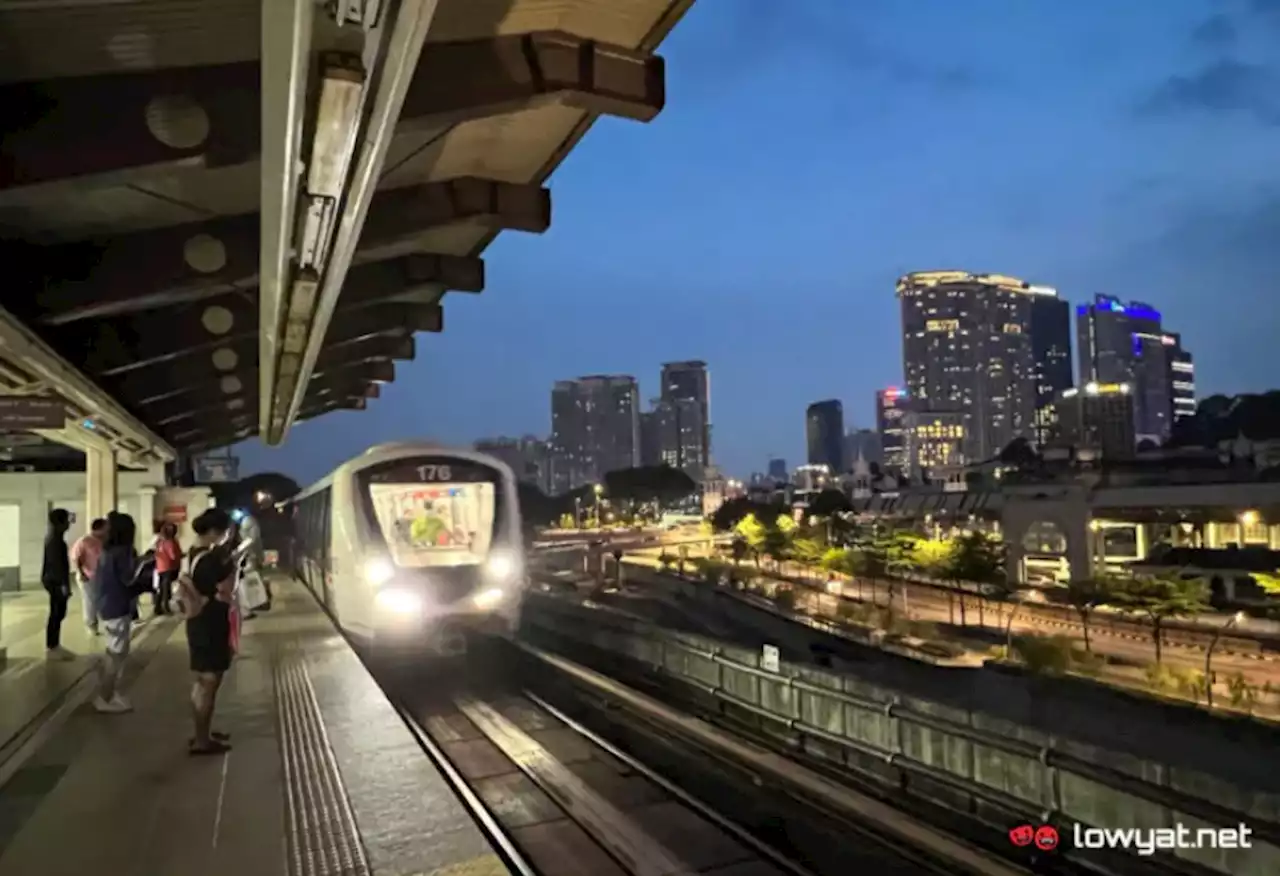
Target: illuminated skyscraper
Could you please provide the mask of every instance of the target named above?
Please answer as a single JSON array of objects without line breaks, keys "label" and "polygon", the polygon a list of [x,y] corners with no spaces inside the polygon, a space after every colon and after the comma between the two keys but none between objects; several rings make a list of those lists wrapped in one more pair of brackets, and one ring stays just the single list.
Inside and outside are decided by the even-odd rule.
[{"label": "illuminated skyscraper", "polygon": [[882,463],[885,470],[896,477],[903,477],[908,470],[903,421],[904,414],[909,405],[905,391],[892,387],[876,391],[876,428],[880,435],[882,454]]},{"label": "illuminated skyscraper", "polygon": [[553,493],[560,494],[589,483],[600,483],[608,472],[638,466],[640,458],[640,441],[638,388],[635,378],[627,375],[596,375],[556,382],[552,391],[551,488]]},{"label": "illuminated skyscraper", "polygon": [[1056,298],[1056,291],[1002,275],[976,275],[961,271],[911,273],[898,280],[897,292],[901,305],[904,369],[907,390],[916,411],[955,412],[963,415],[964,455],[971,462],[993,458],[1014,438],[1033,438],[1037,398],[1036,359],[1032,338],[1033,304],[1039,298]]},{"label": "illuminated skyscraper", "polygon": [[711,463],[711,433],[709,375],[706,363],[701,360],[663,363],[661,374],[661,397],[654,406],[659,421],[657,426],[662,460],[673,467],[683,470],[696,480],[701,478],[703,470]]},{"label": "illuminated skyscraper", "polygon": [[1125,303],[1112,296],[1096,295],[1093,303],[1077,307],[1077,325],[1080,386],[1095,383],[1103,385],[1128,384],[1131,388],[1137,441],[1149,440],[1161,443],[1169,438],[1174,417],[1194,414],[1195,399],[1194,368],[1191,355],[1182,349],[1180,335],[1163,330],[1161,314],[1151,306],[1140,302]]}]

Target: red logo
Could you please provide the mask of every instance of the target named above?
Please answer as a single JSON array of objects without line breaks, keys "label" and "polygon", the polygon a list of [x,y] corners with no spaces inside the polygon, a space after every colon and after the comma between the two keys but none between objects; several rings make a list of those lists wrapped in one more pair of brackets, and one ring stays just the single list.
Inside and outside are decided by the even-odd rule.
[{"label": "red logo", "polygon": [[1033,842],[1035,834],[1035,828],[1029,824],[1025,824],[1010,829],[1009,834],[1010,840],[1015,847],[1024,847],[1028,846]]},{"label": "red logo", "polygon": [[1038,825],[1025,824],[1009,829],[1009,839],[1014,846],[1021,848],[1033,845],[1041,851],[1052,851],[1058,848],[1060,838],[1058,830],[1050,825]]}]

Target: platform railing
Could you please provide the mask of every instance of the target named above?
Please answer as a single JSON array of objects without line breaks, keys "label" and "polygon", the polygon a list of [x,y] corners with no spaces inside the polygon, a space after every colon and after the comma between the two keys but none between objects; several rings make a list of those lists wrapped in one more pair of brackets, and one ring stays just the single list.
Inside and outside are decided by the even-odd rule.
[{"label": "platform railing", "polygon": [[1251,849],[1204,848],[1175,850],[1177,857],[1232,876],[1272,876],[1280,871],[1280,796],[1234,787],[1208,776],[1180,774],[1180,785],[1194,784],[1203,790],[1196,796],[1169,785],[1171,767],[1135,759],[1124,772],[1098,763],[1121,756],[1114,752],[1090,758],[1090,746],[1054,738],[995,717],[893,693],[849,675],[788,662],[775,653],[769,655],[704,637],[663,629],[632,618],[547,597],[534,597],[527,603],[523,636],[533,645],[561,653],[625,682],[661,687],[689,704],[752,729],[813,759],[900,787],[905,792],[996,819],[1014,813],[1060,825],[1077,824],[1113,829],[1187,826],[1192,829],[1246,825],[1253,831]]}]

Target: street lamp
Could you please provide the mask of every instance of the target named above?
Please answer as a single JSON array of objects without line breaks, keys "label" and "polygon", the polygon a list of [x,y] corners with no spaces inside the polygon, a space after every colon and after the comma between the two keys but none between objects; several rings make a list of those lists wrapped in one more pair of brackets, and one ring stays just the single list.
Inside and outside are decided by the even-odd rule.
[{"label": "street lamp", "polygon": [[1245,612],[1237,611],[1226,622],[1216,629],[1210,644],[1206,652],[1205,671],[1206,706],[1210,711],[1213,707],[1213,688],[1214,680],[1211,668],[1211,661],[1214,652],[1222,635],[1243,621],[1245,617]]}]

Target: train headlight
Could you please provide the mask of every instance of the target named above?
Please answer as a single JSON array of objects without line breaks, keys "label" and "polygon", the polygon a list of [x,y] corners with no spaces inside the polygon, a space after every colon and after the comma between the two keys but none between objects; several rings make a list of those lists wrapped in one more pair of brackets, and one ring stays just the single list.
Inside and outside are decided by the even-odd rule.
[{"label": "train headlight", "polygon": [[407,590],[396,588],[390,588],[377,592],[376,601],[379,608],[396,615],[412,615],[420,613],[423,607],[423,601],[419,595]]},{"label": "train headlight", "polygon": [[506,582],[512,580],[520,572],[520,566],[515,557],[505,552],[494,552],[485,563],[485,575],[489,580],[497,582]]},{"label": "train headlight", "polygon": [[394,576],[395,570],[391,563],[381,558],[374,558],[366,561],[362,569],[363,576],[368,583],[377,586],[384,584]]},{"label": "train headlight", "polygon": [[503,590],[499,588],[489,588],[477,593],[474,598],[474,603],[477,609],[484,610],[488,610],[494,608],[497,604],[501,602],[505,595]]}]

